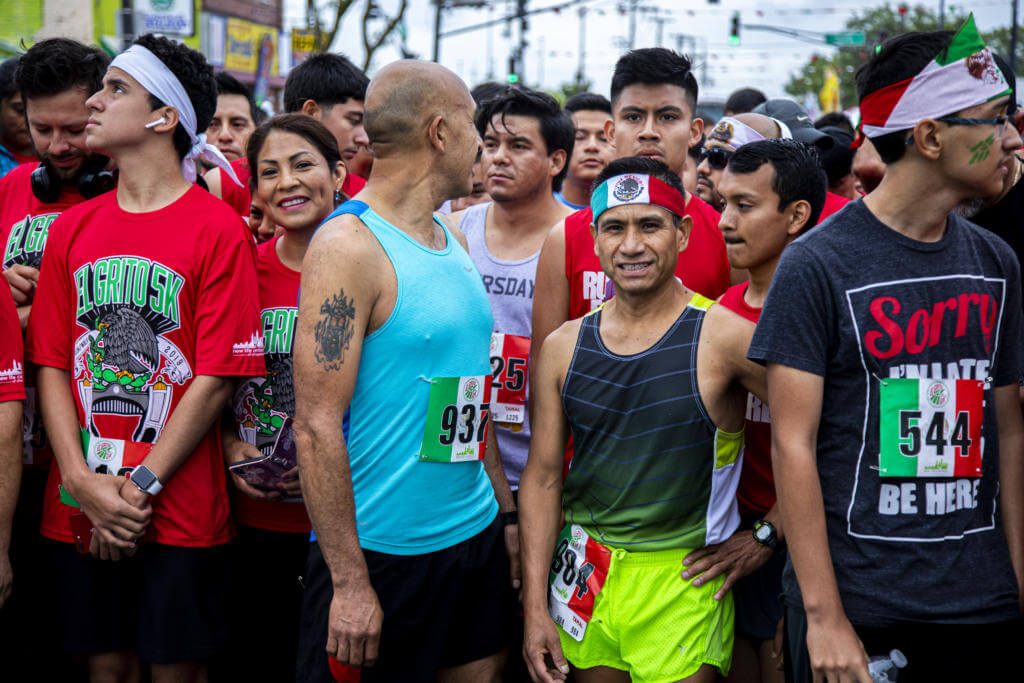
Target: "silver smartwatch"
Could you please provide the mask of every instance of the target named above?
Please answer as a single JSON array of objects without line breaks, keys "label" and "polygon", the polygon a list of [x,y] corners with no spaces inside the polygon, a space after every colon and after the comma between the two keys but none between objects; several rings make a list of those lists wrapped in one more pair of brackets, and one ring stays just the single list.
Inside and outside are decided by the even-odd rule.
[{"label": "silver smartwatch", "polygon": [[149,468],[144,465],[139,465],[133,471],[130,476],[131,482],[142,491],[152,496],[154,496],[162,490],[162,485],[156,476]]}]

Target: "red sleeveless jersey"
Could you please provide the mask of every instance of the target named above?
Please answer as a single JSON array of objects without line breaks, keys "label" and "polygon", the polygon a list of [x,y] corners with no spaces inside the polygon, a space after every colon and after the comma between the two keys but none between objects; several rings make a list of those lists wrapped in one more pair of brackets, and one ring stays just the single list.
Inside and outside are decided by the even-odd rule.
[{"label": "red sleeveless jersey", "polygon": [[[776,498],[771,461],[771,428],[769,407],[752,394],[748,393],[745,418],[745,444],[742,470],[737,495],[740,514],[762,516],[775,504]],[[719,302],[724,307],[757,324],[762,309],[749,306],[743,299],[750,282],[743,282],[729,288]]]}]

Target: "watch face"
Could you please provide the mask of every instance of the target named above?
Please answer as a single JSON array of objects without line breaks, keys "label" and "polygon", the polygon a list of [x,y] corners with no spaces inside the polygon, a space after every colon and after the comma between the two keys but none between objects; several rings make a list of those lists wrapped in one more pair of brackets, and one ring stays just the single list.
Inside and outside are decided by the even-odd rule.
[{"label": "watch face", "polygon": [[154,482],[156,478],[152,472],[145,468],[140,467],[135,469],[132,474],[131,478],[141,489],[148,489]]},{"label": "watch face", "polygon": [[758,540],[765,541],[769,539],[771,535],[771,531],[769,527],[762,525],[755,530],[755,535]]}]

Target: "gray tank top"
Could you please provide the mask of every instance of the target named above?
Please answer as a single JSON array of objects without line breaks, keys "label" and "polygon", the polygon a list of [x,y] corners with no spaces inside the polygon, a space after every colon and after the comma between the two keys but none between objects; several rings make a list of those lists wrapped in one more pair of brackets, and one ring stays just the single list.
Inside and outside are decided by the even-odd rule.
[{"label": "gray tank top", "polygon": [[[473,205],[466,210],[459,224],[467,239],[470,256],[480,273],[490,302],[494,319],[494,332],[531,338],[532,330],[532,307],[538,252],[525,259],[514,261],[499,260],[488,251],[485,238],[485,219],[491,203]],[[498,423],[497,432],[504,468],[512,489],[516,491],[528,455],[530,432],[528,410],[522,424]],[[492,370],[497,369],[499,362],[492,359]]]}]

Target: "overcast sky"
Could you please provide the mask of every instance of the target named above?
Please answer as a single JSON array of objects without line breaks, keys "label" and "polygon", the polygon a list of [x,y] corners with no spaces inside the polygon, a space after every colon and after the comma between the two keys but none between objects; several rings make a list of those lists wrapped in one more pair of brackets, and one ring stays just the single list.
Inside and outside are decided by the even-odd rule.
[{"label": "overcast sky", "polygon": [[[677,48],[680,34],[697,36],[696,52],[687,41],[685,51],[695,55],[700,77],[706,72],[699,67],[705,63],[707,79],[701,78],[701,99],[723,99],[735,88],[754,85],[770,96],[784,96],[783,86],[814,53],[829,54],[832,49],[768,32],[741,29],[741,46],[728,45],[730,17],[739,10],[743,24],[763,24],[821,32],[842,31],[846,21],[856,10],[874,5],[868,0],[790,0],[783,2],[757,2],[753,0],[723,0],[712,6],[704,0],[638,0],[635,47],[656,46],[658,17],[662,18],[662,46]],[[548,12],[530,16],[524,82],[552,90],[573,79],[579,64],[579,16],[576,6],[558,13]],[[607,95],[612,71],[618,56],[628,47],[629,15],[619,11],[629,0],[585,0],[579,5],[587,8],[584,71],[596,91]],[[518,40],[517,25],[508,37],[502,23],[494,27],[441,39],[441,62],[455,71],[471,86],[489,78],[505,79],[511,46]],[[429,60],[433,49],[434,5],[430,0],[411,0],[406,19],[408,30],[408,49]],[[473,25],[514,13],[515,2],[498,1],[478,9],[452,9],[444,13],[442,31]],[[981,32],[1010,24],[1011,0],[974,0],[963,5],[954,1],[946,6],[971,6]],[[347,13],[340,38],[333,47],[360,62],[363,53],[359,34],[363,0]],[[285,0],[285,28],[304,25],[304,0]],[[370,71],[399,57],[397,46],[388,45],[376,53]],[[528,10],[564,4],[564,0],[528,0]],[[399,0],[376,0],[385,13],[395,11]],[[923,3],[938,11],[938,0]]]}]

